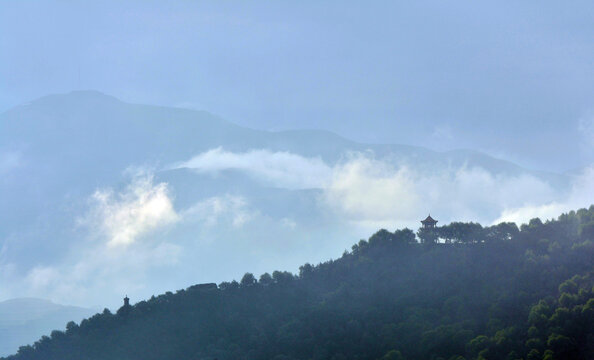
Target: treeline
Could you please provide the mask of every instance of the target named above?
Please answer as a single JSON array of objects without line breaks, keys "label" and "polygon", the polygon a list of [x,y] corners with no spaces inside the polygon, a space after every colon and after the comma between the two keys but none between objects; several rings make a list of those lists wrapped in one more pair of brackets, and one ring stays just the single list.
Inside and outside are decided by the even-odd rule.
[{"label": "treeline", "polygon": [[24,346],[9,360],[128,359],[264,359],[283,360],[306,359],[374,359],[515,360],[594,359],[594,207],[564,214],[554,221],[533,220],[519,228],[509,223],[486,227],[471,223],[456,223],[434,229],[436,237],[417,242],[413,230],[379,231],[366,241],[360,241],[340,258],[316,265],[304,264],[297,275],[278,271],[257,277],[247,272],[240,281],[198,285],[172,293],[167,293],[119,310],[115,315],[108,310],[78,324],[68,323],[66,332],[56,331],[31,346]]},{"label": "treeline", "polygon": [[[484,227],[478,223],[470,222],[466,223],[462,222],[453,222],[447,225],[433,228],[420,228],[417,235],[422,243],[437,242],[441,240],[446,243],[475,243],[484,242],[503,241],[510,240],[518,234],[519,230],[516,224],[512,222],[504,222],[494,226]],[[540,221],[535,219],[534,221]]]}]

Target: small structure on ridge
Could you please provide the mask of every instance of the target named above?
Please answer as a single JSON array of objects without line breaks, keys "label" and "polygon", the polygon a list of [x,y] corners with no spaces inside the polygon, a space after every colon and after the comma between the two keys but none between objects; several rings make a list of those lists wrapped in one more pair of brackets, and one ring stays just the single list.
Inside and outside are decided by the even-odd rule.
[{"label": "small structure on ridge", "polygon": [[124,299],[124,303],[117,311],[117,315],[122,316],[127,316],[130,312],[132,309],[131,305],[130,305],[128,296],[126,295]]},{"label": "small structure on ridge", "polygon": [[435,228],[438,221],[432,218],[429,213],[429,215],[425,220],[421,220],[422,226],[424,228]]}]

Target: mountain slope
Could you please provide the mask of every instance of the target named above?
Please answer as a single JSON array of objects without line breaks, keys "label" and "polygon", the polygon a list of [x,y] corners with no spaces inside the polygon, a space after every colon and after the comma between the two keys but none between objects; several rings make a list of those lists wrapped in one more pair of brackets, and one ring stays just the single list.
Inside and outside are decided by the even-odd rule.
[{"label": "mountain slope", "polygon": [[559,216],[558,220],[543,223],[536,219],[518,229],[506,225],[510,233],[501,233],[496,226],[483,228],[472,236],[457,234],[455,244],[417,244],[411,230],[400,230],[393,233],[381,230],[366,241],[361,241],[339,259],[314,266],[305,263],[297,277],[285,272],[274,272],[272,276],[265,274],[257,281],[249,272],[239,282],[199,285],[120,308],[116,315],[106,311],[76,325],[70,323],[66,332],[56,332],[8,359],[251,359],[541,359],[591,359],[594,354],[594,274],[592,266],[594,255],[594,206]]},{"label": "mountain slope", "polygon": [[78,321],[93,314],[93,310],[79,307],[59,305],[43,299],[27,298],[18,298],[0,302],[0,355],[3,356],[13,353],[22,345],[31,344],[38,339],[42,334],[46,334],[55,329],[64,329],[65,322],[72,321]]}]

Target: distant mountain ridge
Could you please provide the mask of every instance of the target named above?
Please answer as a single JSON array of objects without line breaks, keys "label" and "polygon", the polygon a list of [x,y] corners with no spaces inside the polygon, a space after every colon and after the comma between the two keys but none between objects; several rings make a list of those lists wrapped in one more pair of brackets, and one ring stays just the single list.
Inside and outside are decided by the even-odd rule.
[{"label": "distant mountain ridge", "polygon": [[[497,159],[482,153],[470,150],[457,150],[438,152],[417,146],[397,144],[364,144],[349,140],[326,130],[288,130],[275,132],[245,128],[227,121],[207,112],[176,108],[125,103],[113,97],[94,91],[77,91],[66,94],[50,95],[9,110],[0,115],[0,144],[27,144],[30,150],[51,145],[74,161],[81,161],[81,154],[68,154],[66,146],[80,145],[87,151],[85,159],[100,159],[102,155],[95,147],[108,144],[118,147],[123,157],[116,160],[114,166],[124,162],[145,161],[147,157],[161,162],[176,161],[209,149],[222,146],[229,151],[241,151],[264,148],[274,151],[287,151],[306,156],[320,156],[326,161],[335,162],[342,156],[345,150],[356,151],[372,150],[378,156],[393,155],[410,157],[420,162],[441,163],[457,166],[465,163],[471,166],[480,165],[495,172],[517,173],[527,170],[508,161]],[[33,138],[40,142],[32,143]]]},{"label": "distant mountain ridge", "polygon": [[0,302],[0,356],[4,356],[15,352],[19,346],[26,344],[31,344],[38,339],[41,335],[46,334],[56,329],[65,329],[66,322],[73,321],[78,321],[95,313],[97,311],[91,309],[73,306],[60,305],[47,300],[35,298],[17,298]]}]

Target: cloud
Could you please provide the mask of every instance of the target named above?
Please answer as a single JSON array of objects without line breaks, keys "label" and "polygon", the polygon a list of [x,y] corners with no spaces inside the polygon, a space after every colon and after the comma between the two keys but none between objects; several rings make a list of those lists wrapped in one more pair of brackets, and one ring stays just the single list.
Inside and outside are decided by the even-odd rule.
[{"label": "cloud", "polygon": [[[274,152],[267,150],[254,150],[236,153],[217,148],[200,154],[174,167],[190,168],[200,173],[215,173],[226,170],[239,170],[268,185],[291,189],[316,188],[321,189],[320,204],[326,211],[333,213],[341,220],[364,226],[370,230],[382,226],[417,226],[419,217],[431,212],[444,221],[479,221],[487,224],[499,221],[523,221],[535,216],[547,217],[577,207],[588,206],[593,197],[575,195],[584,193],[589,185],[585,179],[591,179],[592,174],[587,174],[575,179],[570,190],[556,188],[543,179],[528,173],[516,175],[494,174],[483,168],[466,166],[446,168],[439,172],[432,172],[413,165],[398,164],[386,159],[378,159],[371,153],[351,153],[335,164],[328,164],[319,158],[310,158],[287,152]],[[208,223],[215,223],[220,213],[227,211],[248,215],[239,199],[233,206],[230,198],[211,198],[196,205],[190,212],[201,213]]]},{"label": "cloud", "polygon": [[562,199],[555,201],[549,201],[533,202],[520,207],[504,209],[500,217],[495,220],[495,222],[511,221],[518,223],[526,223],[533,218],[538,217],[543,220],[556,218],[562,213],[581,208],[588,207],[594,203],[594,167],[584,169],[579,175],[574,177],[571,189],[568,195]]},{"label": "cloud", "polygon": [[384,162],[375,160],[361,156],[335,167],[332,180],[325,190],[324,197],[325,202],[347,219],[364,222],[368,221],[377,222],[394,220],[396,218],[405,218],[420,200],[415,187],[413,174],[405,167],[397,169]]},{"label": "cloud", "polygon": [[[52,264],[40,264],[25,272],[19,293],[49,298],[59,302],[70,303],[87,302],[93,295],[112,292],[131,293],[151,282],[146,279],[158,268],[176,266],[183,253],[183,246],[151,236],[170,225],[179,222],[181,217],[175,212],[166,182],[154,184],[152,175],[142,172],[132,178],[129,184],[120,191],[109,189],[97,190],[90,196],[90,209],[84,217],[79,219],[78,228],[84,230],[78,243],[74,244],[60,262]],[[150,241],[138,241],[145,238]],[[12,274],[16,279],[19,274]]]},{"label": "cloud", "polygon": [[323,188],[332,175],[332,169],[321,158],[309,158],[287,152],[274,152],[267,150],[252,150],[241,153],[228,152],[219,147],[200,154],[187,161],[177,164],[172,168],[188,168],[200,173],[215,173],[226,170],[237,170],[242,171],[257,179],[276,186],[290,189]]},{"label": "cloud", "polygon": [[[200,258],[200,249],[215,240],[221,240],[220,234],[223,230],[233,234],[254,220],[258,213],[249,207],[248,201],[244,197],[228,195],[215,196],[199,201],[188,209],[176,211],[166,183],[155,183],[151,173],[134,171],[128,174],[134,178],[122,190],[104,189],[95,191],[90,197],[90,208],[87,214],[79,220],[77,229],[82,230],[81,238],[59,262],[39,264],[21,274],[12,273],[7,282],[13,284],[6,291],[52,299],[61,303],[87,303],[99,294],[105,294],[117,303],[119,297],[113,298],[114,293],[126,294],[147,297],[158,283],[165,292],[176,280],[186,284],[188,271],[198,265],[181,260],[191,252],[194,259]],[[171,232],[178,236],[163,236],[163,231]],[[192,228],[192,236],[187,232]],[[154,288],[147,289],[148,284]]]},{"label": "cloud", "polygon": [[233,227],[241,227],[252,219],[257,213],[249,209],[247,201],[244,197],[227,195],[208,198],[198,202],[183,212],[182,217],[184,221],[195,222],[201,222],[207,226],[214,226],[224,219],[232,224]]},{"label": "cloud", "polygon": [[20,292],[52,299],[59,302],[76,303],[87,301],[95,294],[116,292],[131,293],[140,289],[149,282],[146,277],[157,269],[176,265],[183,254],[183,249],[181,245],[155,238],[145,241],[138,241],[142,238],[146,238],[169,225],[179,221],[180,217],[174,209],[166,183],[154,184],[152,175],[135,176],[123,190],[104,189],[95,191],[90,198],[91,209],[79,222],[79,229],[84,229],[83,235],[79,242],[71,247],[70,251],[59,263],[38,265],[26,271]]},{"label": "cloud", "polygon": [[325,190],[323,198],[326,204],[344,218],[372,229],[382,226],[404,225],[416,227],[420,216],[424,216],[430,212],[440,217],[441,221],[465,220],[489,223],[495,219],[507,208],[556,198],[559,194],[546,182],[530,175],[511,176],[495,175],[479,167],[464,167],[447,169],[439,173],[430,173],[411,167],[395,165],[385,161],[362,155],[352,157],[347,162],[335,166],[332,181]]},{"label": "cloud", "polygon": [[60,277],[58,272],[55,268],[44,266],[38,266],[30,270],[25,280],[31,285],[34,290],[44,289],[58,281]]},{"label": "cloud", "polygon": [[160,227],[174,223],[180,219],[175,211],[169,195],[166,183],[153,184],[153,176],[145,176],[136,179],[122,192],[116,194],[112,189],[98,190],[93,194],[92,199],[94,206],[86,220],[97,226],[101,232],[107,236],[107,243],[110,247],[128,245],[134,242],[141,236]]},{"label": "cloud", "polygon": [[[328,164],[319,158],[310,158],[287,152],[274,152],[267,150],[253,150],[235,153],[216,148],[200,154],[174,167],[190,168],[200,173],[215,173],[226,170],[239,170],[268,185],[291,189],[316,188],[321,189],[320,204],[326,211],[333,213],[341,220],[364,226],[371,229],[383,226],[416,226],[420,217],[431,211],[444,222],[457,220],[464,221],[480,221],[484,223],[513,219],[522,220],[530,216],[541,216],[566,210],[571,206],[587,206],[587,199],[568,201],[568,196],[574,196],[571,192],[555,188],[543,179],[526,173],[518,175],[496,175],[483,168],[466,166],[447,168],[439,172],[431,172],[413,165],[397,164],[387,159],[378,159],[371,153],[351,153],[335,164]],[[201,213],[208,223],[215,223],[220,213],[233,210],[239,214],[248,214],[238,200],[232,205],[231,199],[211,198],[195,206],[193,212]]]}]

